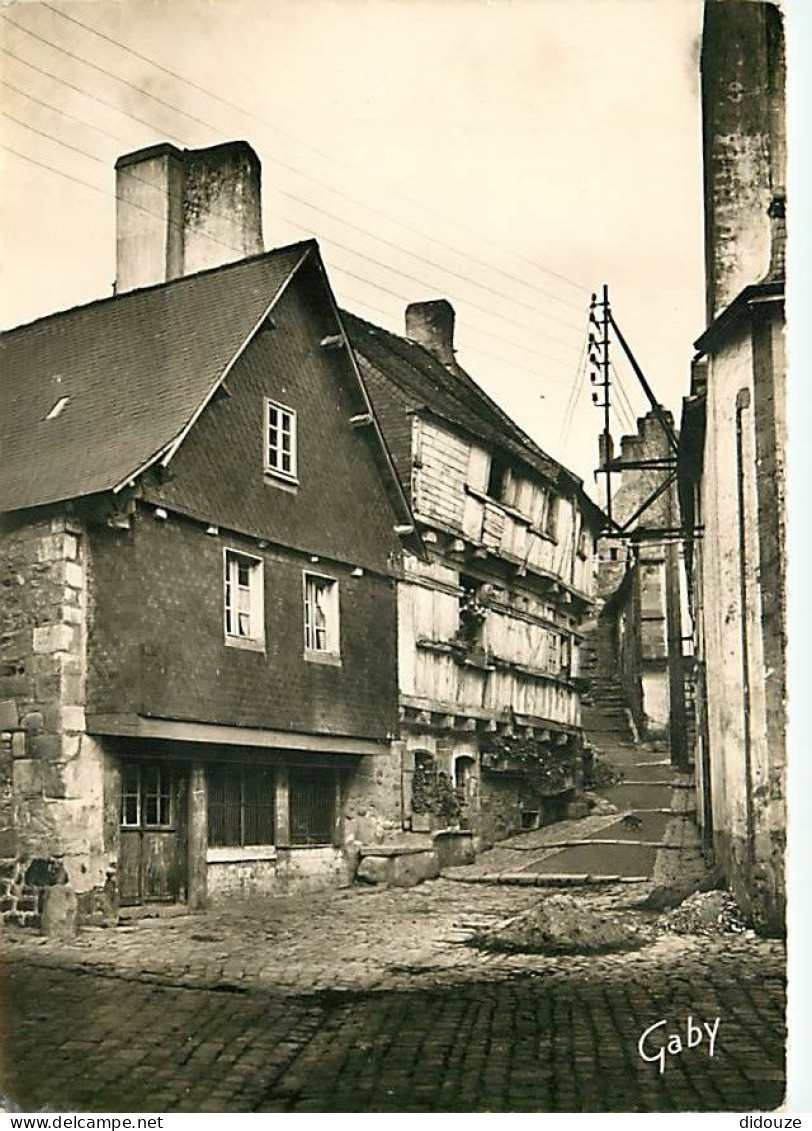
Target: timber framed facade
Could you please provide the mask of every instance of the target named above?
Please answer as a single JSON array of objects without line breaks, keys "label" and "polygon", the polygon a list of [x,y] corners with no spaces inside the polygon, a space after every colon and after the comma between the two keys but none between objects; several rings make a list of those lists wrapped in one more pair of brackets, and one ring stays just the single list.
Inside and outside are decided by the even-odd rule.
[{"label": "timber framed facade", "polygon": [[[453,309],[443,300],[410,306],[405,339],[351,317],[347,323],[373,403],[409,498],[426,556],[406,553],[398,589],[398,662],[401,733],[404,750],[404,820],[416,831],[457,820],[480,847],[564,815],[580,781],[582,748],[578,672],[581,625],[593,606],[595,545],[603,517],[574,476],[548,457],[495,406],[453,359]],[[440,783],[432,807],[432,781]]]}]

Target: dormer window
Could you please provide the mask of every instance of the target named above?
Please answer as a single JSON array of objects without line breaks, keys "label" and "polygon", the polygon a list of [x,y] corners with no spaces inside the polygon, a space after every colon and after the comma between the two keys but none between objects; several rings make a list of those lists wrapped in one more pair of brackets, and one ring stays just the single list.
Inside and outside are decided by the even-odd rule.
[{"label": "dormer window", "polygon": [[46,415],[45,420],[53,420],[60,416],[67,405],[70,398],[67,396],[61,396],[55,403]]},{"label": "dormer window", "polygon": [[268,474],[281,477],[294,482],[297,476],[297,448],[296,413],[293,409],[266,398],[265,463],[265,469]]}]

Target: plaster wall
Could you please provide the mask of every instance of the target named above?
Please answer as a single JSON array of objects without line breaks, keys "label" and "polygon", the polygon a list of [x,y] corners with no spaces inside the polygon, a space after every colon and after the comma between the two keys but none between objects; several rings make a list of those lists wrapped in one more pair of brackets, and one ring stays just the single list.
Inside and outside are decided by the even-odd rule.
[{"label": "plaster wall", "polygon": [[[759,519],[759,476],[753,350],[750,323],[745,319],[711,357],[708,398],[708,437],[702,495],[705,531],[701,561],[704,642],[708,698],[707,716],[710,754],[712,811],[715,843],[724,867],[739,898],[753,915],[774,923],[782,914],[784,810],[784,765],[783,734],[769,732],[767,713],[767,687],[775,675],[765,665],[761,525]],[[741,422],[741,507],[736,442],[737,414]]]}]

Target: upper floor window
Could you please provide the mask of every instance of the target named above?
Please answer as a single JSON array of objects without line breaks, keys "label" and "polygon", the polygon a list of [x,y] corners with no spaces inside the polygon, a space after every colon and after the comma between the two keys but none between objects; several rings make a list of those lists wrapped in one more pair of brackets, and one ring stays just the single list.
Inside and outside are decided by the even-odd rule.
[{"label": "upper floor window", "polygon": [[339,652],[339,604],[338,583],[336,579],[314,574],[304,573],[304,612],[305,652],[310,655],[338,657]]},{"label": "upper floor window", "polygon": [[578,555],[582,558],[587,559],[595,550],[595,541],[587,527],[583,526],[580,531],[578,549]]},{"label": "upper floor window", "polygon": [[276,402],[266,399],[266,427],[265,466],[267,472],[293,480],[297,477],[297,429],[296,412],[292,409]]},{"label": "upper floor window", "polygon": [[551,494],[548,498],[545,519],[544,530],[548,537],[557,541],[560,501],[560,497]]},{"label": "upper floor window", "polygon": [[498,452],[494,452],[491,458],[488,481],[486,491],[488,496],[499,501],[504,501],[510,472],[508,460]]},{"label": "upper floor window", "polygon": [[263,581],[263,564],[261,560],[227,549],[224,553],[224,622],[226,642],[249,648],[262,648],[264,644]]}]

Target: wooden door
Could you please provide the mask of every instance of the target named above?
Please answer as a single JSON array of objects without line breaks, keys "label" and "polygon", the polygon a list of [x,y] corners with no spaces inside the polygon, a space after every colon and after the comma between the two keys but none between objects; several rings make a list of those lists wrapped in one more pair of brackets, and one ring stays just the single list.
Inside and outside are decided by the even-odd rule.
[{"label": "wooden door", "polygon": [[185,839],[183,835],[186,791],[186,775],[181,769],[166,762],[124,762],[122,773],[120,847],[118,872],[121,903],[130,905],[151,902],[173,902],[186,897],[186,858]]}]

